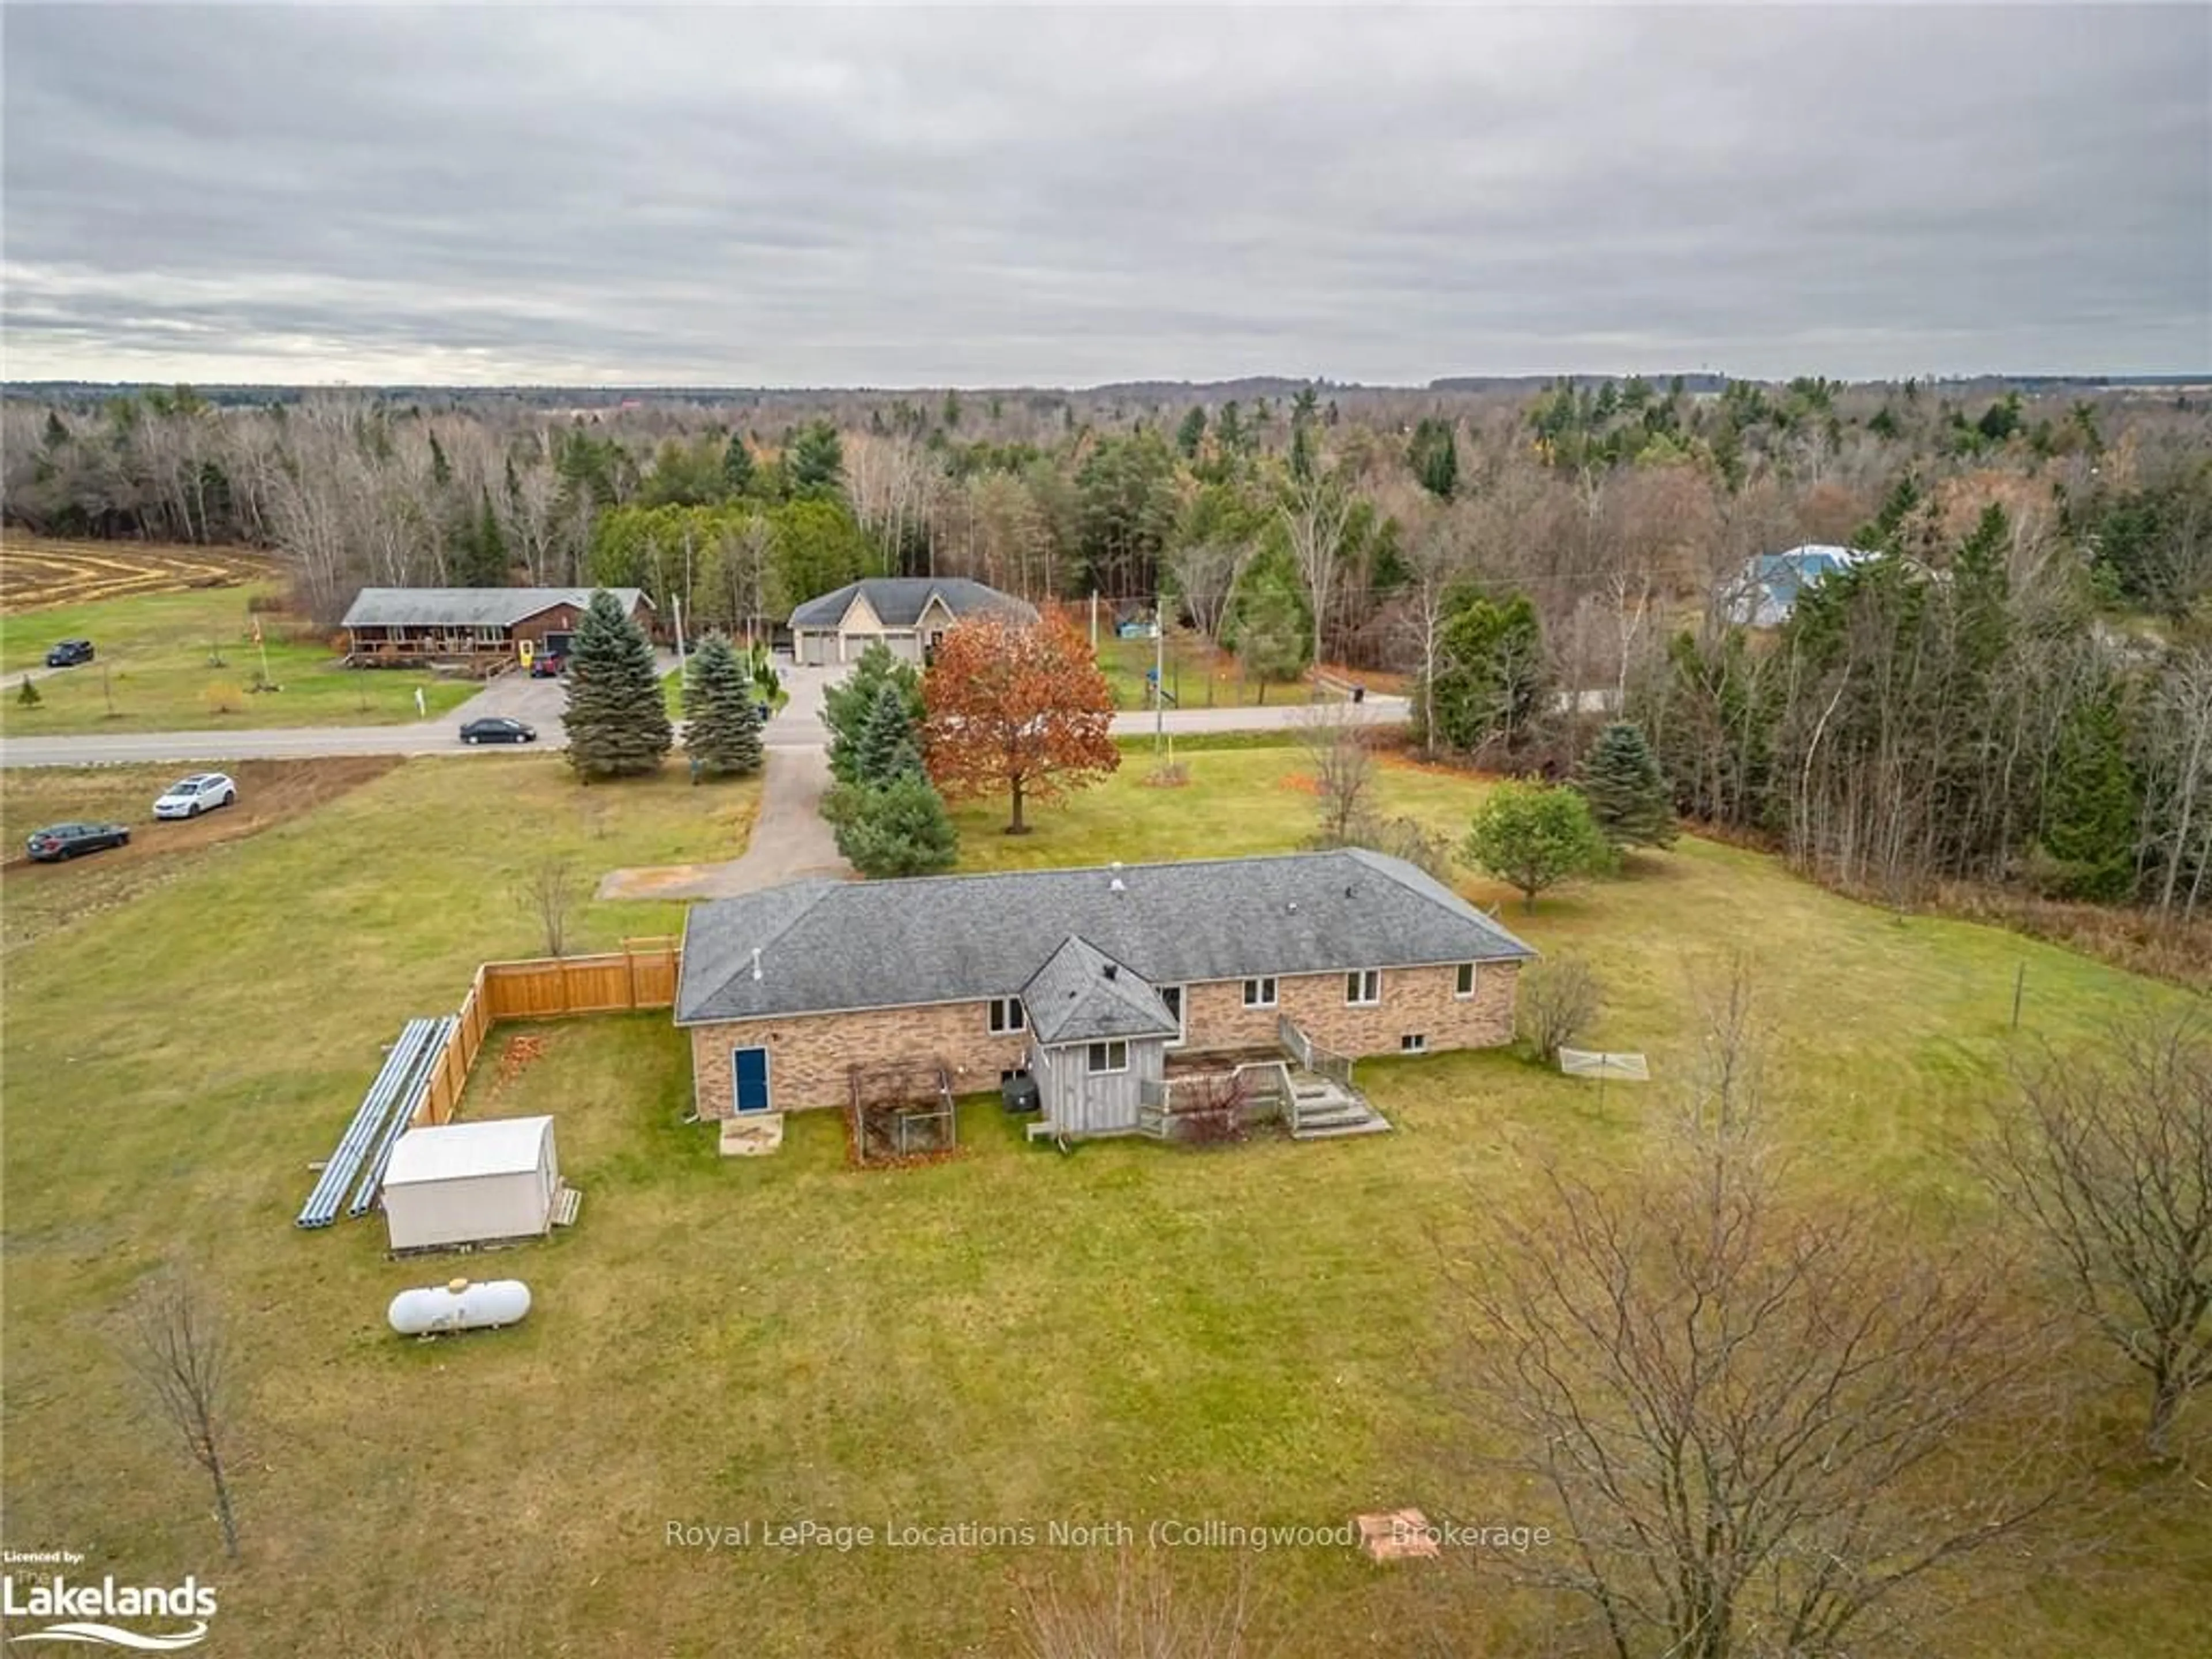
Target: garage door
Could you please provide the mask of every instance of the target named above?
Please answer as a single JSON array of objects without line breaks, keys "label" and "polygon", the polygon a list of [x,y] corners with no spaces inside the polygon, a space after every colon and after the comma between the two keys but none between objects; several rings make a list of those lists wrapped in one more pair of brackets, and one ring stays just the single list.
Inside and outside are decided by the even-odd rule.
[{"label": "garage door", "polygon": [[848,634],[841,636],[844,661],[857,662],[869,646],[884,641],[881,634]]}]

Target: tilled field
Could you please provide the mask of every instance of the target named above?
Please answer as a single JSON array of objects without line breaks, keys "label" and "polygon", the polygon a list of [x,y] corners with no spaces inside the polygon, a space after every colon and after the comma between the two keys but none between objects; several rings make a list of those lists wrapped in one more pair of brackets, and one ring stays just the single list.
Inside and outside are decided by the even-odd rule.
[{"label": "tilled field", "polygon": [[65,541],[9,532],[0,544],[0,609],[12,613],[146,594],[231,586],[270,576],[276,570],[273,562],[240,550],[145,543]]}]

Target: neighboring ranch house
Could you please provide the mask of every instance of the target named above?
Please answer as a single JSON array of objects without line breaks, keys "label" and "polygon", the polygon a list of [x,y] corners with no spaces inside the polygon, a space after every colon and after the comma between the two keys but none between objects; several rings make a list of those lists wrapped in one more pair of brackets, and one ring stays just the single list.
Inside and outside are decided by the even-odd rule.
[{"label": "neighboring ranch house", "polygon": [[1025,602],[975,581],[958,578],[877,578],[854,582],[798,606],[789,619],[794,660],[807,665],[831,665],[856,661],[870,645],[881,642],[896,656],[916,662],[927,661],[947,631],[961,619],[984,610],[1001,609],[1025,622],[1035,622],[1037,612]]},{"label": "neighboring ranch house", "polygon": [[[514,657],[526,641],[535,652],[566,656],[578,620],[589,605],[592,588],[368,588],[362,589],[344,617],[349,660],[365,663],[434,659],[482,660]],[[615,588],[608,590],[650,637],[658,632],[658,617],[652,601],[638,588]]]},{"label": "neighboring ranch house", "polygon": [[847,1104],[856,1066],[939,1063],[957,1093],[988,1089],[1019,1069],[1036,1077],[1048,1125],[1062,1135],[1119,1133],[1137,1128],[1139,1096],[1170,1067],[1313,1047],[1346,1057],[1504,1045],[1513,1038],[1516,974],[1533,950],[1414,866],[1364,849],[1271,857],[866,882],[807,879],[693,908],[687,921],[675,1020],[690,1032],[697,1110],[703,1119]]}]

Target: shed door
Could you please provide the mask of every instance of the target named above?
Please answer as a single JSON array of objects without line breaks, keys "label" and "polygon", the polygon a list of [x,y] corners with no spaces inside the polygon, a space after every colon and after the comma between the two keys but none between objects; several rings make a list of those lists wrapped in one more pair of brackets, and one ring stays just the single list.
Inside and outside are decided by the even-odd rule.
[{"label": "shed door", "polygon": [[769,1110],[769,1052],[764,1046],[735,1048],[732,1054],[734,1109],[740,1114],[763,1112]]}]

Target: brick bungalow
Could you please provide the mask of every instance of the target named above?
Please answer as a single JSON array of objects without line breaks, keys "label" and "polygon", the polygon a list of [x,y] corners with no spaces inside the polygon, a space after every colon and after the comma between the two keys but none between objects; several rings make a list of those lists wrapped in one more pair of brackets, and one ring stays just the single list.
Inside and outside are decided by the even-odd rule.
[{"label": "brick bungalow", "polygon": [[852,1068],[897,1062],[943,1064],[957,1092],[988,1089],[1018,1069],[1038,1078],[1047,1122],[1065,1134],[1116,1133],[1136,1128],[1140,1091],[1175,1062],[1312,1048],[1348,1057],[1503,1045],[1512,1038],[1517,969],[1534,951],[1433,878],[1405,862],[1359,848],[1271,857],[854,883],[815,878],[693,907],[687,921],[675,1020],[690,1033],[697,1111],[704,1118],[845,1105]]}]

